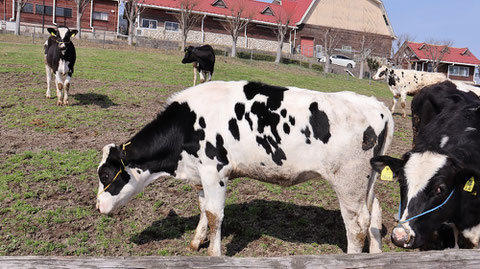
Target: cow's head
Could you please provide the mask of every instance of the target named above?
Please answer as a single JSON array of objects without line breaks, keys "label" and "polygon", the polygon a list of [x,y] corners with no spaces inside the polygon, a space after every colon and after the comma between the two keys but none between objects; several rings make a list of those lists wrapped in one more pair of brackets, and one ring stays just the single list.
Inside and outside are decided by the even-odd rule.
[{"label": "cow's head", "polygon": [[192,63],[192,62],[196,61],[196,59],[193,52],[194,51],[194,47],[193,46],[189,46],[183,51],[185,51],[185,55],[183,59],[182,58],[182,63],[184,64],[188,63]]},{"label": "cow's head", "polygon": [[71,30],[67,27],[58,27],[57,29],[51,28],[47,28],[48,32],[54,37],[56,42],[58,43],[58,48],[59,46],[60,50],[65,50],[66,48],[66,44],[70,43],[71,42],[71,38],[75,36],[78,32],[77,30]]},{"label": "cow's head", "polygon": [[375,75],[371,78],[374,80],[380,80],[386,78],[389,73],[391,70],[392,69],[386,66],[387,65],[382,65],[377,71]]},{"label": "cow's head", "polygon": [[[401,199],[399,217],[399,224],[392,232],[392,240],[395,245],[405,248],[419,248],[432,239],[435,231],[439,230],[440,226],[450,218],[455,212],[456,204],[459,200],[459,195],[468,179],[474,175],[475,173],[467,169],[461,168],[458,162],[446,155],[429,151],[423,152],[410,152],[404,155],[403,159],[398,159],[387,156],[378,156],[371,159],[371,165],[377,172],[381,172],[386,166],[389,166],[400,183],[400,195]],[[409,219],[419,215],[446,202],[443,206],[429,213],[410,220]]]},{"label": "cow's head", "polygon": [[133,196],[139,193],[156,178],[167,173],[151,173],[147,170],[136,167],[127,161],[125,146],[117,146],[114,144],[108,144],[103,149],[103,153],[102,160],[98,168],[99,185],[96,208],[102,213],[108,214],[127,203]]}]

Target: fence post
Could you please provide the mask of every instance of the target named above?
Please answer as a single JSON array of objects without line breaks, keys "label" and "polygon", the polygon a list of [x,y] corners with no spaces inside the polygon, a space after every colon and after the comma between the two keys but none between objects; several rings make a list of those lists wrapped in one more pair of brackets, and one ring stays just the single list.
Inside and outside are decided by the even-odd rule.
[{"label": "fence post", "polygon": [[32,41],[33,44],[35,44],[35,26],[33,26]]},{"label": "fence post", "polygon": [[103,46],[102,46],[104,50],[105,46],[106,33],[106,29],[104,32],[103,39]]}]

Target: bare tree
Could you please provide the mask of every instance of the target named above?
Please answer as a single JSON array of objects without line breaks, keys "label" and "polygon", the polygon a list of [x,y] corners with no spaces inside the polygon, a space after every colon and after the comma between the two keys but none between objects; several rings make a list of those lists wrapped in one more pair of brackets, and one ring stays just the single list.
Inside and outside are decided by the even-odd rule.
[{"label": "bare tree", "polygon": [[425,50],[425,53],[428,58],[429,61],[432,65],[433,72],[437,72],[438,70],[439,65],[441,62],[445,54],[449,53],[449,47],[454,43],[451,41],[440,41],[432,39],[429,40],[420,47],[421,50]]},{"label": "bare tree", "polygon": [[286,35],[294,13],[294,10],[288,11],[283,10],[285,9],[280,9],[278,14],[275,14],[276,20],[276,24],[275,33],[277,37],[278,44],[276,57],[275,62],[275,63],[279,63],[281,59],[283,47],[284,40]]},{"label": "bare tree", "polygon": [[324,72],[329,74],[330,70],[330,57],[333,53],[334,49],[337,47],[339,42],[337,38],[337,34],[338,34],[335,30],[331,28],[327,28],[324,32],[320,37],[320,40],[323,46],[323,52],[325,59],[325,65]]},{"label": "bare tree", "polygon": [[248,5],[245,0],[237,0],[229,2],[231,6],[230,6],[229,10],[230,16],[225,16],[225,21],[221,24],[227,32],[231,35],[232,39],[232,46],[231,57],[236,57],[236,46],[238,38],[240,31],[246,27],[253,17],[253,12],[248,9]]},{"label": "bare tree", "polygon": [[17,0],[16,3],[16,20],[15,35],[20,35],[20,30],[21,12],[22,8],[27,4],[28,0]]},{"label": "bare tree", "polygon": [[77,13],[76,23],[78,32],[78,37],[81,38],[81,19],[86,8],[90,1],[91,0],[74,0],[74,1],[76,5]]},{"label": "bare tree", "polygon": [[410,35],[411,34],[405,33],[398,36],[393,45],[392,48],[393,61],[395,65],[401,65],[406,61],[408,65],[408,69],[410,69],[411,63],[411,59],[414,55],[412,51],[402,47],[405,43],[416,40],[415,39],[415,38]]},{"label": "bare tree", "polygon": [[129,23],[128,36],[128,45],[132,45],[133,43],[133,39],[135,35],[135,27],[136,21],[140,14],[144,11],[145,7],[141,5],[140,0],[129,0],[125,1],[125,16],[127,19]]},{"label": "bare tree", "polygon": [[179,23],[179,25],[182,31],[182,52],[186,46],[186,42],[188,35],[189,31],[193,28],[193,26],[197,24],[200,19],[201,19],[202,15],[194,12],[195,7],[199,5],[199,0],[180,0],[180,13],[174,14]]},{"label": "bare tree", "polygon": [[378,45],[377,39],[378,39],[376,35],[373,33],[368,33],[364,31],[360,38],[360,49],[358,55],[358,59],[360,63],[359,78],[363,80],[364,74],[364,69],[365,63],[368,58],[372,53]]}]

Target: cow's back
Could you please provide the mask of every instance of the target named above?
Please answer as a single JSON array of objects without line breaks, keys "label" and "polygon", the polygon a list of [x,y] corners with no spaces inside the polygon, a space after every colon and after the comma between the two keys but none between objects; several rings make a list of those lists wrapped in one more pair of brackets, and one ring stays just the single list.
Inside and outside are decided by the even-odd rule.
[{"label": "cow's back", "polygon": [[220,136],[232,167],[232,173],[236,176],[247,176],[284,185],[291,185],[319,175],[326,177],[334,175],[336,171],[347,164],[353,168],[358,166],[358,162],[364,162],[373,156],[374,149],[378,152],[390,144],[393,131],[393,119],[387,108],[373,97],[368,97],[349,92],[331,93],[324,93],[291,87],[287,88],[270,86],[258,83],[214,81],[178,93],[171,101],[186,102],[199,118],[203,118],[205,122],[205,144],[217,145]]}]

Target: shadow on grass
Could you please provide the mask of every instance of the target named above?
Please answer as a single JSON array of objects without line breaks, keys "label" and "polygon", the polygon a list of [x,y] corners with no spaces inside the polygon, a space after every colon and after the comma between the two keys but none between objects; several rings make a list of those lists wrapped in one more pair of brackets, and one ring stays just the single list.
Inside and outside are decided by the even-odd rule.
[{"label": "shadow on grass", "polygon": [[102,94],[93,93],[89,93],[83,94],[84,93],[80,93],[72,95],[73,98],[79,102],[79,103],[73,105],[78,105],[80,106],[85,105],[89,105],[91,104],[96,105],[102,108],[106,108],[117,105],[107,96]]},{"label": "shadow on grass", "polygon": [[[250,243],[258,239],[263,235],[268,235],[289,242],[327,244],[336,245],[346,252],[347,245],[345,227],[339,210],[328,210],[314,206],[299,206],[294,204],[276,201],[255,200],[248,203],[236,204],[226,206],[224,212],[225,216],[222,227],[222,237],[233,235],[233,239],[227,246],[226,256],[232,256],[241,251]],[[183,218],[171,211],[167,218],[156,221],[142,232],[131,237],[130,241],[140,245],[150,242],[181,237],[186,231],[195,229],[199,219],[199,215]],[[205,244],[201,247],[209,246]]]}]

